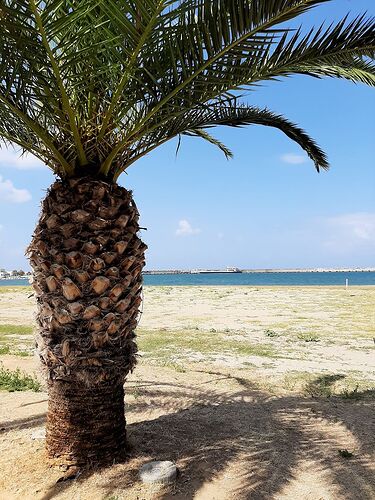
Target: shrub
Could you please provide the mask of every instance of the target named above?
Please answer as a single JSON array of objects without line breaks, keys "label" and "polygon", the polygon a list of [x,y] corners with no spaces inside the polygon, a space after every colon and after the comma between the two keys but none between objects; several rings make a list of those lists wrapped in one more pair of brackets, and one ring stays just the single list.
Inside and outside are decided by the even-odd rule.
[{"label": "shrub", "polygon": [[301,333],[297,335],[297,337],[298,339],[306,342],[319,342],[320,340],[319,336],[313,333],[309,334],[310,333]]},{"label": "shrub", "polygon": [[10,392],[31,390],[38,393],[41,389],[41,385],[39,381],[34,377],[26,374],[18,369],[13,371],[5,368],[0,364],[0,390],[6,390]]},{"label": "shrub", "polygon": [[268,337],[279,337],[279,334],[276,332],[272,330],[268,329],[265,331],[265,335]]}]

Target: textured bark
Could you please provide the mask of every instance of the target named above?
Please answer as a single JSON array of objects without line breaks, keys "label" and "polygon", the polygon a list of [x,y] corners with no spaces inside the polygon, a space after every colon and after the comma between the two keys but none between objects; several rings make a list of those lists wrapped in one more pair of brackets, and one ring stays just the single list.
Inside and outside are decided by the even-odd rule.
[{"label": "textured bark", "polygon": [[139,215],[130,192],[118,185],[88,178],[54,182],[43,202],[41,218],[36,228],[28,253],[34,272],[33,286],[37,297],[39,329],[36,340],[37,350],[48,380],[50,400],[47,423],[47,451],[51,458],[60,457],[68,462],[99,462],[116,459],[124,444],[125,430],[123,399],[119,410],[119,394],[125,378],[136,362],[135,328],[138,321],[142,287],[142,271],[146,247],[137,236]]},{"label": "textured bark", "polygon": [[102,383],[89,387],[56,380],[48,383],[48,407],[46,431],[46,444],[48,456],[54,459],[55,464],[76,465],[89,465],[97,463],[111,463],[115,460],[120,460],[125,456],[126,446],[125,440],[126,436],[125,426],[123,381]]}]

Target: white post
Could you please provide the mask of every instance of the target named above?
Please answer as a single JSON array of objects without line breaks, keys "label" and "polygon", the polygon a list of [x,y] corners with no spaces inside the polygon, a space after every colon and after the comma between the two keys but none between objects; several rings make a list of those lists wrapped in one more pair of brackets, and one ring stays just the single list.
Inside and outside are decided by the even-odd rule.
[{"label": "white post", "polygon": [[345,281],[345,288],[348,289],[349,281],[347,278]]}]

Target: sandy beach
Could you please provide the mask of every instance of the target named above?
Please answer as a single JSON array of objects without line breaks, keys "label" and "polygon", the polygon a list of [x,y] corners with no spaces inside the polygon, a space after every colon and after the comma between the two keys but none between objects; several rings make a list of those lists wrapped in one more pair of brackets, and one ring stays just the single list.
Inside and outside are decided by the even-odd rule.
[{"label": "sandy beach", "polygon": [[[371,499],[375,496],[374,466],[375,318],[375,287],[243,287],[149,287],[144,289],[143,311],[137,331],[139,344],[139,364],[125,386],[129,437],[133,447],[128,462],[100,471],[86,471],[76,480],[56,483],[62,473],[47,466],[44,460],[43,440],[31,440],[32,432],[44,426],[47,395],[43,392],[1,392],[0,498],[9,499],[85,498],[140,499],[162,498],[227,499]],[[0,360],[5,367],[38,374],[32,339],[35,309],[31,289],[1,287],[0,295]],[[173,488],[147,488],[137,481],[138,466],[151,459],[175,460],[180,470],[180,476]]]}]

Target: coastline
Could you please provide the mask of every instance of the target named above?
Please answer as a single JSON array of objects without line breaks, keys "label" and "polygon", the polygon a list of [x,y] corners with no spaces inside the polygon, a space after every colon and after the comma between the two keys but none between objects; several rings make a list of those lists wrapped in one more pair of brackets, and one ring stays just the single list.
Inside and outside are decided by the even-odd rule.
[{"label": "coastline", "polygon": [[[289,268],[280,268],[272,269],[274,268],[256,269],[240,269],[240,273],[250,274],[253,273],[329,273],[348,272],[352,273],[363,272],[375,272],[375,267],[371,268]],[[167,269],[162,270],[146,270],[142,273],[146,275],[181,274],[196,274],[191,272],[193,270]],[[237,272],[233,272],[222,269],[203,269],[198,271],[202,274],[207,273],[218,274],[237,274]]]},{"label": "coastline", "polygon": [[[172,269],[150,270],[144,270],[143,275],[157,275],[180,274],[273,274],[304,273],[354,273],[375,272],[375,267],[370,267],[368,268],[275,268],[253,269],[240,269],[237,271],[230,271],[223,269],[206,269],[192,270]],[[0,282],[13,281],[30,281],[31,275],[30,276],[8,277],[4,278],[0,276]]]}]

